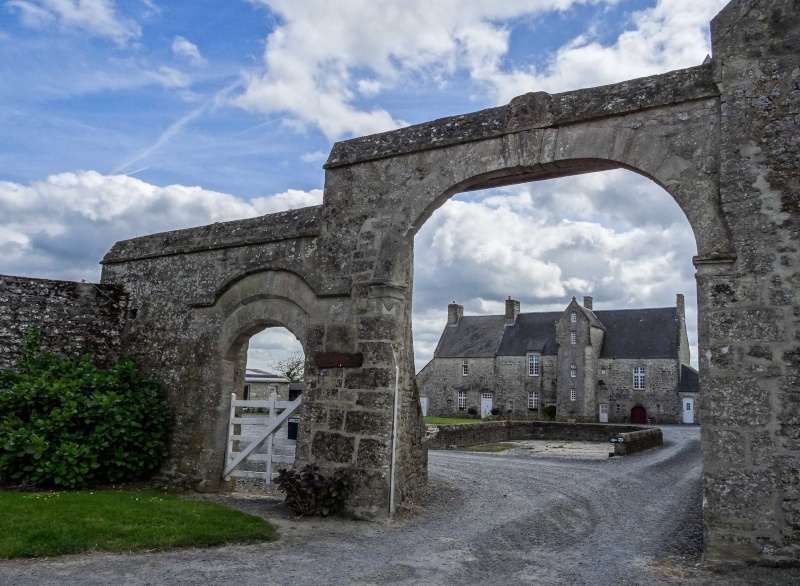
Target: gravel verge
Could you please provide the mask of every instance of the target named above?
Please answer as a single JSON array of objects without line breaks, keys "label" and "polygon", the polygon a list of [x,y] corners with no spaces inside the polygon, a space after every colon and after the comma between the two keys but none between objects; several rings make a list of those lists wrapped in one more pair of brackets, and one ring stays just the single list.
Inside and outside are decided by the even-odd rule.
[{"label": "gravel verge", "polygon": [[262,585],[420,584],[427,585],[471,584],[616,585],[754,585],[787,586],[800,583],[800,569],[741,568],[726,572],[714,572],[701,565],[700,458],[698,427],[665,427],[665,445],[633,456],[603,460],[545,458],[534,455],[499,455],[463,452],[431,452],[428,499],[390,521],[368,523],[341,519],[296,519],[276,495],[247,494],[202,496],[267,518],[280,529],[279,542],[125,555],[100,553],[45,560],[14,560],[0,563],[0,585],[89,585],[210,584],[224,581],[243,586]]}]

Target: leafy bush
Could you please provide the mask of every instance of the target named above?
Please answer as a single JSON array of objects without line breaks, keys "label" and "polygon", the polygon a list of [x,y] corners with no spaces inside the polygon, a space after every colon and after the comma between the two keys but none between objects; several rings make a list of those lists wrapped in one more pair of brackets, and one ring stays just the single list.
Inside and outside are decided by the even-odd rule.
[{"label": "leafy bush", "polygon": [[167,440],[171,425],[171,414],[158,385],[138,370],[134,361],[127,357],[106,370],[93,366],[91,355],[65,359],[49,353],[38,354],[38,332],[30,331],[25,339],[24,354],[17,371],[8,369],[0,371],[0,483],[17,485],[79,487],[91,482],[114,482],[139,479],[157,470],[167,453]]},{"label": "leafy bush", "polygon": [[274,482],[286,496],[285,501],[289,506],[301,515],[308,516],[321,516],[325,517],[340,510],[344,504],[352,486],[352,474],[349,469],[341,468],[335,471],[332,476],[327,477],[319,472],[319,466],[308,464],[300,470],[289,468],[280,471]]},{"label": "leafy bush", "polygon": [[555,420],[557,410],[555,405],[550,405],[545,408],[543,413],[546,418],[550,420]]},{"label": "leafy bush", "polygon": [[491,415],[496,416],[500,414],[500,409],[498,408],[492,408],[491,411]]},{"label": "leafy bush", "polygon": [[467,409],[468,416],[469,415],[473,417],[474,417],[478,415],[478,411],[476,407],[472,406]]}]

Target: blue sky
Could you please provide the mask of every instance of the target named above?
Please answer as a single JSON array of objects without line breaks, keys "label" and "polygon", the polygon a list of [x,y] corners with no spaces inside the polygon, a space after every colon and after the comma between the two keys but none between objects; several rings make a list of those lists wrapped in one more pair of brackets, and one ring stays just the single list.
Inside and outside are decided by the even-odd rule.
[{"label": "blue sky", "polygon": [[[724,4],[724,0],[440,0],[433,2],[418,0],[198,0],[191,2],[148,0],[0,0],[0,273],[49,278],[98,280],[101,255],[118,239],[320,203],[324,178],[322,164],[334,141],[497,105],[527,91],[568,91],[696,65],[709,53],[708,23]],[[593,294],[597,308],[673,305],[675,292],[685,293],[694,318],[693,237],[684,216],[668,196],[650,182],[623,170],[459,196],[436,212],[418,236],[414,327],[419,367],[430,357],[444,322],[447,301],[458,299],[469,313],[498,312],[507,294],[522,300],[524,310],[563,308],[572,295]],[[253,357],[261,366],[288,348],[285,338],[254,340]]]}]

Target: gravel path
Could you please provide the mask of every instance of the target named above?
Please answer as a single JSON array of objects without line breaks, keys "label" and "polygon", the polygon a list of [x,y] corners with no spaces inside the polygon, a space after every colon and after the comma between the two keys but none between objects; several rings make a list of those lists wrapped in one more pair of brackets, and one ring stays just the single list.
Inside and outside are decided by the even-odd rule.
[{"label": "gravel path", "polygon": [[159,584],[305,585],[378,584],[441,585],[451,584],[634,585],[678,584],[697,585],[787,585],[800,583],[800,569],[747,568],[728,573],[713,573],[700,565],[701,546],[700,491],[701,465],[698,427],[664,427],[665,446],[641,454],[605,460],[566,460],[529,455],[431,451],[429,500],[412,515],[380,524],[340,520],[291,519],[285,506],[266,498],[216,497],[222,503],[263,515],[279,526],[282,537],[277,543],[127,555],[93,554],[46,560],[0,562],[0,584],[29,585],[113,584],[117,586]]}]

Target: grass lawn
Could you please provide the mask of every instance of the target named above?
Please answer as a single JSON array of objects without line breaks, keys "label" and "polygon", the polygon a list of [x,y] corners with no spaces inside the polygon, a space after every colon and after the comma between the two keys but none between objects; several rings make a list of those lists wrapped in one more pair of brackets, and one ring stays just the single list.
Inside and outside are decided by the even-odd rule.
[{"label": "grass lawn", "polygon": [[462,418],[454,418],[432,417],[424,417],[424,422],[427,424],[449,424],[472,423],[480,423],[483,421],[480,419]]},{"label": "grass lawn", "polygon": [[234,543],[277,540],[276,530],[262,518],[235,511],[213,503],[183,499],[156,491],[93,491],[28,492],[0,492],[0,558],[53,556],[93,551],[153,550],[185,546],[209,546]]}]

